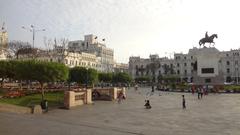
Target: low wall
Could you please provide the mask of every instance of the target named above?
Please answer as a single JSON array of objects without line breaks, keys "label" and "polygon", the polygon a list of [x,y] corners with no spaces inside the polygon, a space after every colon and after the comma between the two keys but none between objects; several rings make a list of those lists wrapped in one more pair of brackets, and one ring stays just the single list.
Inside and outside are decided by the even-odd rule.
[{"label": "low wall", "polygon": [[93,97],[94,100],[116,100],[119,93],[122,91],[125,96],[126,96],[125,87],[120,87],[122,88],[117,87],[114,87],[110,88],[94,88],[93,91],[94,92],[99,94],[96,94],[96,97]]},{"label": "low wall", "polygon": [[0,103],[0,111],[5,112],[19,113],[22,114],[28,114],[32,113],[32,109],[28,107],[24,107],[8,104]]},{"label": "low wall", "polygon": [[64,106],[68,109],[70,109],[72,107],[85,104],[91,104],[92,102],[92,90],[90,89],[86,90],[72,91],[65,91],[64,96]]}]

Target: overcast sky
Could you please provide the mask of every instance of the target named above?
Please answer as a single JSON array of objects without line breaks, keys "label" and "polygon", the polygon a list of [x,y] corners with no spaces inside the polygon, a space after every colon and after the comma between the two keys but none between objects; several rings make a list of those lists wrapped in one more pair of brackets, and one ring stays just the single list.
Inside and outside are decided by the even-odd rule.
[{"label": "overcast sky", "polygon": [[29,26],[33,24],[39,28],[45,28],[46,32],[38,32],[36,36],[36,46],[40,47],[44,47],[43,41],[44,37],[51,38],[67,38],[70,40],[81,40],[85,34],[94,34],[101,38],[105,38],[107,46],[114,49],[115,60],[118,62],[128,62],[129,56],[136,56],[147,57],[151,54],[159,54],[160,56],[171,55],[175,52],[180,53],[187,53],[189,48],[198,47],[198,40],[203,37],[207,30],[210,35],[214,33],[218,34],[218,39],[215,40],[216,44],[215,47],[221,50],[239,49],[240,45],[240,2],[237,0],[0,0],[0,23],[5,22],[9,36],[9,40],[20,40],[32,42],[32,34],[21,28],[23,26]]}]

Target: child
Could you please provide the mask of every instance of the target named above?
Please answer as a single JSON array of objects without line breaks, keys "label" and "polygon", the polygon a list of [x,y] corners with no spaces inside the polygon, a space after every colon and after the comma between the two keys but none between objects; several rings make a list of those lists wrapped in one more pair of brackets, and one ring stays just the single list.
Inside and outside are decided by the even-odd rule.
[{"label": "child", "polygon": [[182,95],[182,105],[183,109],[186,109],[186,103],[184,95]]},{"label": "child", "polygon": [[150,101],[148,100],[144,101],[146,102],[144,106],[147,108],[145,109],[151,109]]}]

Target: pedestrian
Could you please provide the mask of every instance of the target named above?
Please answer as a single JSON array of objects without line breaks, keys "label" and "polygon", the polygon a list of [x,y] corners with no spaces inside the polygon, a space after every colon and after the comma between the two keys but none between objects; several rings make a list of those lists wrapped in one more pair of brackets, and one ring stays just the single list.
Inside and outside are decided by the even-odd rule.
[{"label": "pedestrian", "polygon": [[201,95],[201,99],[202,99],[204,91],[203,92],[203,88],[201,88],[200,95]]},{"label": "pedestrian", "polygon": [[193,96],[194,94],[194,89],[192,88],[191,88]]},{"label": "pedestrian", "polygon": [[147,108],[145,109],[151,109],[150,101],[149,100],[145,100],[145,102],[146,102],[144,106]]},{"label": "pedestrian", "polygon": [[186,103],[184,95],[182,95],[182,108],[185,109],[186,109]]},{"label": "pedestrian", "polygon": [[152,89],[150,95],[151,97],[154,93],[154,89],[155,91],[154,86],[155,85],[152,85]]},{"label": "pedestrian", "polygon": [[139,90],[138,89],[138,85],[136,83],[135,87],[135,91]]},{"label": "pedestrian", "polygon": [[152,92],[154,92],[154,85],[152,85]]},{"label": "pedestrian", "polygon": [[199,100],[200,98],[200,88],[197,88],[198,98]]},{"label": "pedestrian", "polygon": [[118,95],[118,103],[121,103],[123,99],[127,99],[126,98],[123,93],[122,90]]}]

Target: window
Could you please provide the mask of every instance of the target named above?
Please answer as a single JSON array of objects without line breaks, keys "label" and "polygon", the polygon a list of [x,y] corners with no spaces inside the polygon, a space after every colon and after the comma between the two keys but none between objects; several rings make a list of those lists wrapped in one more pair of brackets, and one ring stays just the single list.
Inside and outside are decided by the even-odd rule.
[{"label": "window", "polygon": [[193,56],[191,56],[191,59],[193,59]]},{"label": "window", "polygon": [[187,63],[184,63],[184,66],[187,66]]},{"label": "window", "polygon": [[226,54],[227,58],[229,55],[230,54]]},{"label": "window", "polygon": [[177,63],[177,67],[179,67],[179,63]]},{"label": "window", "polygon": [[176,56],[175,59],[178,60],[179,59],[180,61],[180,56]]},{"label": "window", "polygon": [[238,65],[238,61],[235,61],[235,65]]},{"label": "window", "polygon": [[184,58],[186,61],[186,56]]},{"label": "window", "polygon": [[177,74],[180,74],[180,72],[181,71],[177,70]]},{"label": "window", "polygon": [[209,73],[214,73],[214,68],[202,68],[201,71],[202,69],[202,74]]},{"label": "window", "polygon": [[68,60],[66,58],[65,60],[65,64],[68,64]]},{"label": "window", "polygon": [[228,65],[230,65],[230,62],[228,61],[225,63]]},{"label": "window", "polygon": [[230,69],[228,67],[227,69],[227,73],[230,73]]},{"label": "window", "polygon": [[207,78],[206,80],[205,78],[205,83],[211,83],[211,79]]},{"label": "window", "polygon": [[185,75],[187,74],[187,70],[184,71]]}]

